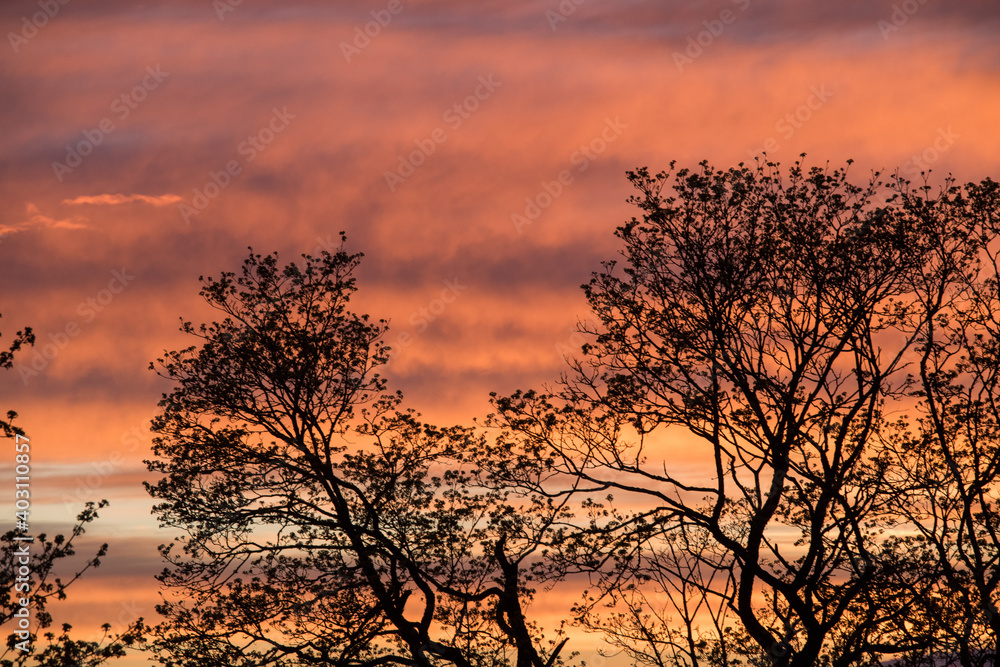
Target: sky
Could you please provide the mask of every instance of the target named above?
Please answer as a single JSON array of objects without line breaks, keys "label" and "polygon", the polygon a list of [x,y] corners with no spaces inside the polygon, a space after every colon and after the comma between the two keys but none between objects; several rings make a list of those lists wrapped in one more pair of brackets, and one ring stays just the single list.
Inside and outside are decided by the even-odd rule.
[{"label": "sky", "polygon": [[[574,327],[590,317],[580,285],[619,251],[613,229],[637,214],[625,172],[646,165],[653,171],[707,161],[722,169],[762,154],[787,166],[805,152],[805,165],[844,165],[860,184],[876,170],[916,178],[928,168],[933,182],[950,173],[961,182],[1000,178],[1000,6],[993,0],[843,0],[839,2],[776,0],[543,0],[533,1],[379,0],[355,2],[235,0],[154,2],[17,0],[0,3],[0,345],[26,325],[38,340],[0,378],[0,409],[15,409],[32,443],[32,528],[66,532],[86,500],[111,500],[80,545],[80,554],[110,541],[110,555],[51,611],[88,631],[106,620],[118,629],[137,615],[155,618],[157,546],[173,536],[158,529],[142,484],[157,400],[170,386],[147,368],[165,350],[188,345],[177,324],[210,316],[198,294],[198,277],[237,269],[250,248],[287,260],[337,246],[344,230],[349,252],[363,252],[355,309],[390,321],[390,380],[431,423],[466,423],[489,412],[488,396],[554,381],[582,340]],[[0,479],[13,481],[13,451],[0,461]],[[13,517],[12,493],[2,494],[6,515]]]}]

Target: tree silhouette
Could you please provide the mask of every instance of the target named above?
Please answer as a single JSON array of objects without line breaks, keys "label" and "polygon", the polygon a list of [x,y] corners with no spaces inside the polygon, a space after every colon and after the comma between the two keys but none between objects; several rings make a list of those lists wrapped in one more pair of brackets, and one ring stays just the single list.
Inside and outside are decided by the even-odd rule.
[{"label": "tree silhouette", "polygon": [[912,299],[919,304],[909,328],[920,331],[913,395],[918,400],[915,420],[900,419],[895,445],[884,454],[892,484],[887,501],[895,522],[916,532],[910,548],[925,550],[938,568],[935,595],[939,601],[935,616],[941,623],[937,650],[958,664],[971,666],[994,664],[1000,647],[1000,617],[997,612],[1000,582],[1000,434],[1000,269],[998,262],[1000,230],[1000,188],[990,180],[961,189],[952,183],[934,198],[907,192],[900,193],[901,214],[924,233],[924,263],[911,284]]},{"label": "tree silhouette", "polygon": [[202,297],[225,316],[220,323],[181,326],[198,344],[166,354],[152,367],[175,383],[154,423],[155,514],[182,535],[160,549],[169,565],[159,577],[167,590],[153,647],[164,665],[498,665],[549,667],[563,661],[561,628],[548,643],[527,614],[535,589],[581,573],[591,578],[573,616],[637,663],[662,666],[805,665],[993,665],[1000,635],[1000,517],[996,509],[1000,477],[1000,197],[996,183],[914,187],[900,176],[853,185],[846,169],[804,168],[798,161],[784,174],[776,164],[630,174],[643,215],[618,228],[623,262],[607,262],[583,289],[599,324],[579,327],[589,340],[555,388],[494,397],[493,432],[423,424],[377,372],[388,359],[386,324],[348,310],[359,256],[340,250],[279,267],[276,255],[250,254],[241,271],[203,280]]},{"label": "tree silhouette", "polygon": [[[51,539],[44,533],[32,536],[30,542],[22,539],[28,536],[22,531],[9,531],[0,536],[0,625],[13,621],[17,612],[24,606],[18,601],[26,599],[36,628],[26,635],[10,634],[0,655],[0,667],[20,667],[29,663],[38,667],[63,667],[67,665],[84,665],[92,667],[125,655],[125,648],[136,643],[140,639],[132,627],[121,633],[112,634],[110,624],[103,625],[104,635],[100,641],[78,640],[70,637],[71,626],[63,622],[60,634],[47,630],[53,626],[53,618],[48,608],[50,602],[67,599],[66,589],[91,568],[99,566],[108,549],[108,544],[103,544],[92,558],[65,580],[57,576],[60,560],[75,555],[74,541],[85,532],[86,525],[98,517],[98,510],[106,506],[108,501],[87,502],[69,536],[58,534]],[[12,367],[14,356],[24,345],[34,345],[35,338],[30,326],[18,331],[7,350],[0,350],[0,369],[8,370]],[[3,436],[19,442],[26,435],[23,429],[13,423],[18,414],[10,409],[6,414],[6,420],[0,419],[0,430]],[[30,575],[18,579],[20,567],[26,567]],[[47,640],[43,649],[38,648],[39,633]]]},{"label": "tree silhouette", "polygon": [[[98,503],[87,502],[69,536],[59,534],[50,539],[43,533],[33,537],[29,551],[30,588],[26,591],[15,590],[15,572],[22,563],[25,542],[14,539],[23,533],[12,531],[5,533],[0,540],[0,609],[0,624],[15,620],[15,613],[19,608],[16,598],[27,598],[36,628],[26,639],[15,634],[8,635],[4,651],[0,656],[0,667],[11,667],[31,664],[37,667],[63,667],[70,665],[93,667],[114,658],[124,657],[126,648],[141,642],[134,625],[119,633],[112,633],[110,624],[103,625],[104,636],[98,641],[73,639],[70,635],[71,625],[63,623],[58,634],[50,630],[54,623],[49,607],[51,602],[67,599],[66,590],[88,570],[99,566],[108,552],[108,544],[103,544],[96,553],[66,579],[57,576],[61,560],[75,555],[74,541],[85,532],[85,526],[98,517],[98,510],[106,506],[108,502],[103,500]],[[25,641],[30,651],[22,651],[16,646]],[[42,648],[38,646],[39,637],[46,639]]]},{"label": "tree silhouette", "polygon": [[[31,328],[28,327],[16,333],[14,338],[11,342],[9,349],[5,350],[0,350],[0,369],[7,370],[12,368],[15,353],[20,350],[23,345],[33,345],[35,341],[35,337]],[[13,420],[17,417],[17,413],[10,409],[6,414],[6,419],[0,418],[0,431],[4,437],[11,437],[17,435],[24,435],[23,430],[13,424]]]},{"label": "tree silhouette", "polygon": [[[937,196],[898,177],[853,186],[845,169],[804,168],[797,162],[784,176],[773,162],[718,171],[707,165],[652,175],[644,168],[628,175],[640,193],[631,200],[644,214],[618,228],[624,262],[608,262],[583,289],[600,326],[580,326],[590,340],[555,389],[494,398],[509,449],[552,462],[553,471],[578,482],[558,493],[512,475],[508,483],[563,499],[581,492],[592,521],[565,536],[558,555],[564,566],[592,571],[594,584],[579,608],[580,617],[650,664],[725,664],[740,655],[752,665],[876,664],[883,656],[927,656],[948,637],[964,665],[983,655],[982,628],[996,622],[996,428],[995,424],[997,199],[995,183],[946,188]],[[681,449],[704,454],[700,468],[670,460]],[[653,598],[669,602],[663,613],[649,608]],[[986,257],[985,274],[970,270]]]},{"label": "tree silhouette", "polygon": [[161,523],[183,533],[160,550],[169,565],[159,577],[168,594],[158,610],[166,620],[153,630],[159,660],[166,665],[476,665],[515,664],[519,667],[559,665],[561,643],[545,651],[541,634],[525,613],[532,596],[530,565],[563,508],[528,495],[516,496],[490,485],[481,461],[497,453],[469,429],[424,425],[412,411],[401,411],[402,394],[389,394],[378,369],[387,362],[386,324],[348,310],[360,256],[342,248],[280,267],[276,255],[249,254],[240,272],[203,279],[202,297],[225,317],[221,321],[196,327],[184,321],[181,328],[199,344],[168,353],[151,367],[175,383],[153,424],[155,457],[147,466],[163,478],[147,485]]}]

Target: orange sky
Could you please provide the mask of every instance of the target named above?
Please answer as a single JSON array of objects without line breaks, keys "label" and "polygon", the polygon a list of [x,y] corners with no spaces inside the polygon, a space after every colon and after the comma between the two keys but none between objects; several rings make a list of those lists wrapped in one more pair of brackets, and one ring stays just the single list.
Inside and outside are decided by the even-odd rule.
[{"label": "orange sky", "polygon": [[[860,182],[875,168],[915,175],[922,164],[965,181],[1000,176],[1000,8],[993,0],[819,1],[810,0],[464,2],[408,0],[366,41],[354,38],[391,3],[244,0],[219,16],[209,0],[166,2],[15,2],[0,4],[0,123],[0,268],[3,341],[27,324],[39,340],[0,381],[2,410],[17,409],[34,446],[36,524],[65,531],[85,499],[113,501],[88,535],[113,544],[104,566],[73,592],[64,608],[83,628],[134,604],[152,616],[158,544],[170,538],[156,529],[141,483],[149,438],[146,426],[166,385],[145,368],[164,349],[186,344],[176,330],[178,317],[200,320],[197,277],[235,269],[249,246],[290,259],[348,235],[349,250],[367,254],[359,272],[358,310],[391,320],[389,339],[399,351],[388,373],[415,408],[437,423],[467,422],[486,413],[488,393],[538,386],[557,377],[577,319],[588,317],[580,285],[617,251],[613,229],[633,215],[624,171],[645,165],[658,172],[672,160],[692,166],[703,158],[726,168],[763,150],[786,165],[806,151],[808,164],[855,162],[851,171]],[[35,19],[42,5],[57,5],[54,16]],[[14,462],[0,461],[6,479]]]}]

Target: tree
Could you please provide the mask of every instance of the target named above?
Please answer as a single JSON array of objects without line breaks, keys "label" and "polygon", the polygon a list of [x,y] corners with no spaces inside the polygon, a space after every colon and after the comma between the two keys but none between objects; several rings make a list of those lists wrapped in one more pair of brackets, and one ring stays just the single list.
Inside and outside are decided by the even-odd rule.
[{"label": "tree", "polygon": [[[0,350],[0,369],[8,370],[12,368],[14,355],[24,345],[33,345],[35,341],[35,337],[30,326],[17,332],[8,350]],[[24,435],[23,430],[13,424],[13,420],[17,417],[17,413],[10,409],[6,414],[6,420],[0,418],[0,431],[4,437],[11,437],[19,434]]]},{"label": "tree", "polygon": [[562,642],[545,651],[540,631],[527,617],[526,606],[532,597],[530,565],[564,509],[543,499],[492,488],[481,462],[496,453],[468,428],[439,428],[420,422],[417,413],[399,410],[403,395],[388,393],[378,368],[388,362],[389,348],[382,342],[388,325],[348,310],[360,256],[342,248],[280,267],[276,255],[249,254],[239,275],[224,271],[218,279],[202,278],[204,300],[224,316],[220,323],[181,326],[199,344],[165,354],[152,368],[175,383],[153,424],[155,457],[147,466],[163,478],[147,485],[162,524],[183,531],[176,541],[160,547],[168,566],[159,577],[168,594],[158,610],[166,619],[154,629],[156,651],[164,665],[502,665],[545,667],[560,663]]},{"label": "tree", "polygon": [[[635,620],[625,626],[612,614],[612,636],[631,644],[631,653],[651,664],[725,664],[737,654],[754,663],[758,651],[773,665],[872,664],[885,655],[926,654],[945,637],[947,619],[974,612],[959,632],[971,640],[985,623],[1000,623],[994,611],[997,569],[995,499],[997,466],[995,392],[997,349],[995,261],[984,284],[968,268],[984,252],[996,257],[998,207],[995,183],[946,188],[938,198],[897,176],[884,183],[876,173],[864,187],[849,183],[846,169],[803,168],[797,161],[785,177],[773,162],[716,171],[709,164],[652,175],[644,168],[628,175],[640,193],[631,200],[644,214],[618,228],[624,263],[608,262],[583,289],[600,326],[580,326],[590,340],[555,389],[493,398],[509,449],[552,462],[553,471],[578,482],[559,491],[512,476],[509,483],[562,500],[582,490],[592,521],[565,535],[558,559],[594,573],[594,586],[579,608],[582,621],[607,629],[600,602]],[[649,621],[648,592],[671,602],[680,630]],[[923,507],[935,503],[952,518],[927,527],[927,515],[905,514],[900,506],[922,492]],[[705,453],[701,469],[671,464],[665,446],[669,443]],[[686,604],[694,602],[710,629],[704,637]],[[900,411],[921,410],[920,435]],[[905,551],[929,530],[933,548]],[[909,465],[913,455],[929,457],[921,468]],[[906,540],[883,533],[890,528],[906,533]],[[740,647],[739,636],[748,637],[757,648]],[[981,445],[970,448],[970,427]]]},{"label": "tree", "polygon": [[[0,624],[17,621],[15,614],[21,608],[16,599],[27,598],[36,629],[23,636],[15,633],[8,636],[4,651],[0,656],[0,667],[10,667],[31,664],[37,667],[63,667],[70,664],[92,667],[125,655],[125,649],[140,640],[131,627],[120,633],[112,633],[110,624],[103,624],[104,636],[98,641],[72,639],[70,635],[71,626],[63,622],[60,634],[47,630],[54,625],[49,602],[67,599],[66,590],[88,570],[99,566],[108,552],[108,543],[104,545],[66,580],[57,576],[61,560],[75,555],[74,541],[85,532],[85,526],[98,517],[98,510],[106,506],[108,502],[103,500],[98,503],[88,502],[80,514],[69,536],[59,534],[50,539],[42,532],[29,543],[15,539],[24,534],[11,530],[0,538],[0,616]],[[28,554],[27,571],[31,574],[23,580],[14,578],[23,562],[25,550]],[[37,644],[40,634],[47,641],[40,651]],[[22,590],[14,587],[22,583],[30,587]],[[18,644],[30,650],[23,651]]]},{"label": "tree", "polygon": [[[78,640],[70,637],[71,626],[63,622],[59,635],[49,630],[43,634],[47,645],[41,650],[37,650],[38,633],[53,626],[53,618],[48,608],[50,601],[67,599],[66,589],[91,568],[96,568],[107,553],[108,544],[103,544],[91,558],[65,581],[57,575],[60,560],[75,555],[74,541],[85,532],[85,526],[98,517],[98,510],[109,504],[104,499],[97,504],[89,501],[78,517],[69,537],[59,534],[50,540],[44,532],[27,540],[23,530],[9,531],[0,536],[0,625],[19,620],[18,612],[26,607],[34,618],[35,632],[28,630],[10,634],[0,656],[0,667],[23,666],[30,660],[38,667],[62,667],[69,664],[93,667],[125,654],[125,647],[135,644],[139,639],[134,627],[118,634],[110,634],[111,625],[103,625],[104,635],[100,641]],[[0,350],[0,369],[10,370],[15,355],[24,345],[34,345],[35,338],[30,326],[17,332],[8,350]],[[0,430],[4,438],[14,438],[17,444],[26,439],[24,430],[12,423],[18,414],[10,409],[6,414],[6,420],[0,419]],[[21,576],[21,568],[25,568],[26,575]],[[136,628],[143,622],[139,618]]]},{"label": "tree", "polygon": [[1000,651],[1000,616],[997,611],[1000,588],[1000,435],[1000,279],[997,241],[1000,236],[1000,190],[995,182],[989,180],[960,189],[950,182],[936,197],[900,192],[900,209],[913,226],[925,231],[923,270],[914,276],[910,289],[919,306],[909,327],[920,332],[913,396],[917,399],[917,420],[899,419],[897,445],[884,453],[892,483],[888,501],[895,521],[916,531],[912,546],[929,552],[939,569],[936,616],[941,619],[938,652],[967,667],[994,664]]}]

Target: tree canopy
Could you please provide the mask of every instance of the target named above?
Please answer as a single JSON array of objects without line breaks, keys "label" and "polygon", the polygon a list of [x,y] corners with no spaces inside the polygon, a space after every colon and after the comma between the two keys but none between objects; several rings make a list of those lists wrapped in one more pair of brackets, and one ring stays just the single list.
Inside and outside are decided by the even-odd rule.
[{"label": "tree canopy", "polygon": [[638,665],[872,665],[891,659],[907,665],[992,665],[1000,638],[1000,519],[996,511],[1000,457],[1000,271],[1000,191],[994,181],[935,187],[877,173],[856,185],[848,169],[758,162],[721,171],[710,166],[629,173],[640,215],[617,228],[622,250],[583,286],[596,323],[579,325],[586,342],[554,386],[493,396],[495,411],[482,425],[439,427],[423,423],[379,372],[388,359],[387,323],[349,310],[360,255],[341,249],[280,266],[277,256],[250,253],[240,272],[202,279],[202,297],[221,314],[221,321],[181,327],[195,342],[151,365],[174,384],[154,422],[154,512],[178,537],[160,549],[168,564],[160,579],[167,591],[154,646],[164,665],[507,665],[547,667],[577,658],[561,627],[541,628],[531,604],[537,589],[589,580],[572,616]]},{"label": "tree canopy", "polygon": [[163,477],[147,489],[159,501],[154,510],[164,525],[183,532],[161,550],[169,565],[160,578],[167,589],[179,592],[158,608],[167,619],[157,629],[159,658],[166,665],[447,664],[466,666],[512,662],[525,667],[548,667],[559,662],[559,646],[548,648],[523,608],[532,595],[529,563],[561,507],[527,497],[508,503],[508,493],[490,484],[481,462],[493,451],[467,427],[441,428],[422,423],[414,412],[401,409],[402,394],[389,392],[378,368],[387,362],[386,324],[348,310],[360,255],[339,250],[280,267],[276,255],[249,254],[240,272],[203,279],[202,297],[223,315],[222,321],[196,326],[184,321],[182,328],[200,343],[165,355],[153,368],[176,383],[154,423],[154,455],[148,467]]},{"label": "tree canopy", "polygon": [[[793,166],[785,176],[773,162],[718,171],[703,162],[699,169],[630,173],[643,216],[617,228],[623,246],[621,262],[610,262],[583,288],[600,325],[583,329],[591,338],[555,390],[495,399],[512,446],[551,459],[556,470],[614,494],[590,504],[594,521],[563,547],[563,557],[594,570],[596,585],[577,610],[583,623],[604,631],[634,658],[654,664],[728,663],[736,653],[774,665],[865,664],[905,655],[972,666],[994,659],[997,639],[997,416],[998,203],[997,183],[915,187],[898,176],[854,186],[845,169]],[[682,442],[701,455],[699,467],[673,465],[661,442]]]}]

